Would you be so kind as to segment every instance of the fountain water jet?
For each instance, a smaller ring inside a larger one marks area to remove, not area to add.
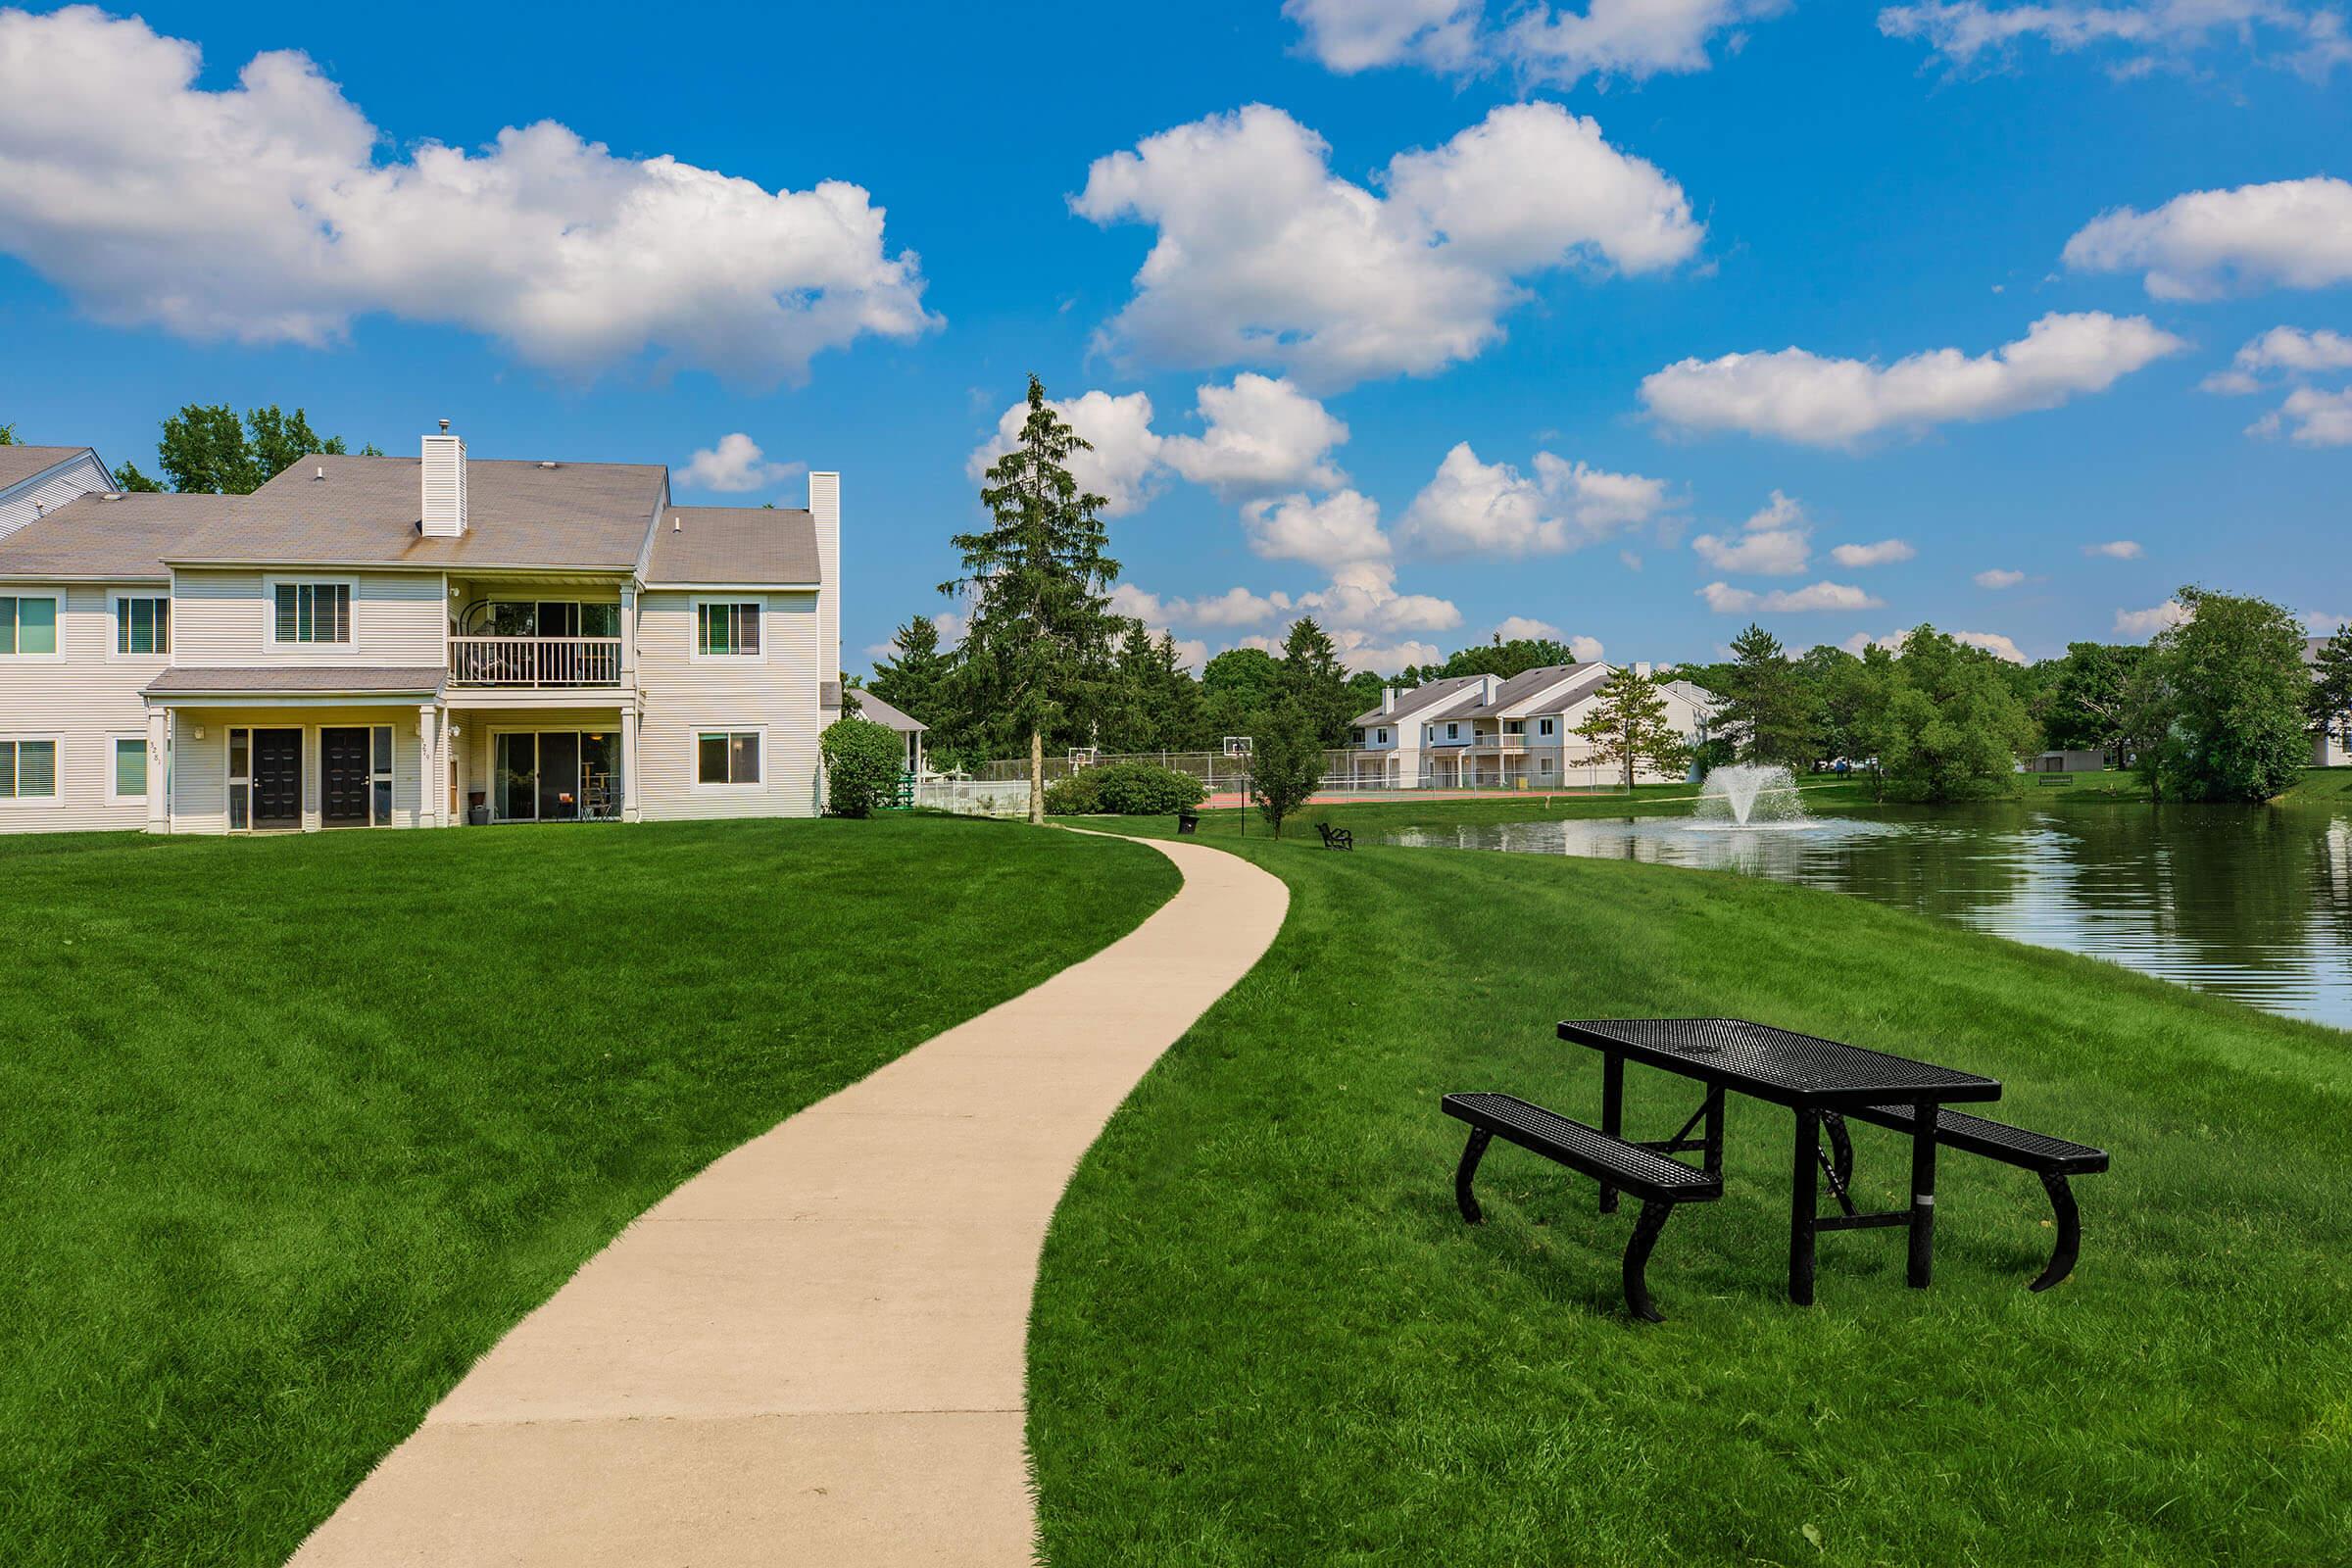
[[[1693,821],[1716,827],[1800,826],[1809,819],[1788,767],[1777,765],[1737,764],[1710,770],[1705,779]]]

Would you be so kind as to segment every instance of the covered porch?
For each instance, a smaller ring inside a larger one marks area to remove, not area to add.
[[[450,821],[466,825],[637,820],[640,814],[635,787],[638,720],[634,703],[555,707],[518,701],[514,695],[451,691],[447,700],[453,736]]]

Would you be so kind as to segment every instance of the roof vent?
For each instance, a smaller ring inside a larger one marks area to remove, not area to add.
[[[682,532],[682,514],[673,512],[673,533],[677,533]]]
[[[536,466],[543,470],[552,470],[559,466],[558,463],[554,461],[542,460]]]
[[[314,482],[322,481],[325,477],[323,465],[315,466]]]
[[[445,434],[449,433],[451,426],[451,421],[445,417],[438,420],[438,426],[441,433]]]

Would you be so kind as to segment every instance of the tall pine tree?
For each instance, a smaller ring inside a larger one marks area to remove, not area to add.
[[[1572,732],[1590,742],[1592,761],[1620,769],[1624,788],[1633,790],[1639,768],[1669,775],[1681,773],[1689,764],[1690,749],[1668,720],[1668,708],[1654,680],[1629,667],[1619,667],[1598,692],[1592,714]]]
[[[1028,738],[1031,766],[1030,821],[1043,823],[1043,756],[1046,735],[1090,736],[1102,710],[1111,641],[1122,623],[1108,612],[1107,591],[1120,567],[1106,553],[1107,535],[1099,514],[1105,498],[1082,491],[1067,467],[1072,455],[1092,447],[1050,407],[1040,379],[1029,377],[1028,413],[1016,445],[986,471],[981,499],[992,517],[987,529],[956,536],[965,575],[941,587],[943,593],[971,592],[975,602],[963,649],[1002,723]]]

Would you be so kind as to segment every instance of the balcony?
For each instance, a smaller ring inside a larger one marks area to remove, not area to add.
[[[448,639],[451,687],[524,689],[581,689],[619,688],[622,683],[621,638],[597,637],[453,636]]]

